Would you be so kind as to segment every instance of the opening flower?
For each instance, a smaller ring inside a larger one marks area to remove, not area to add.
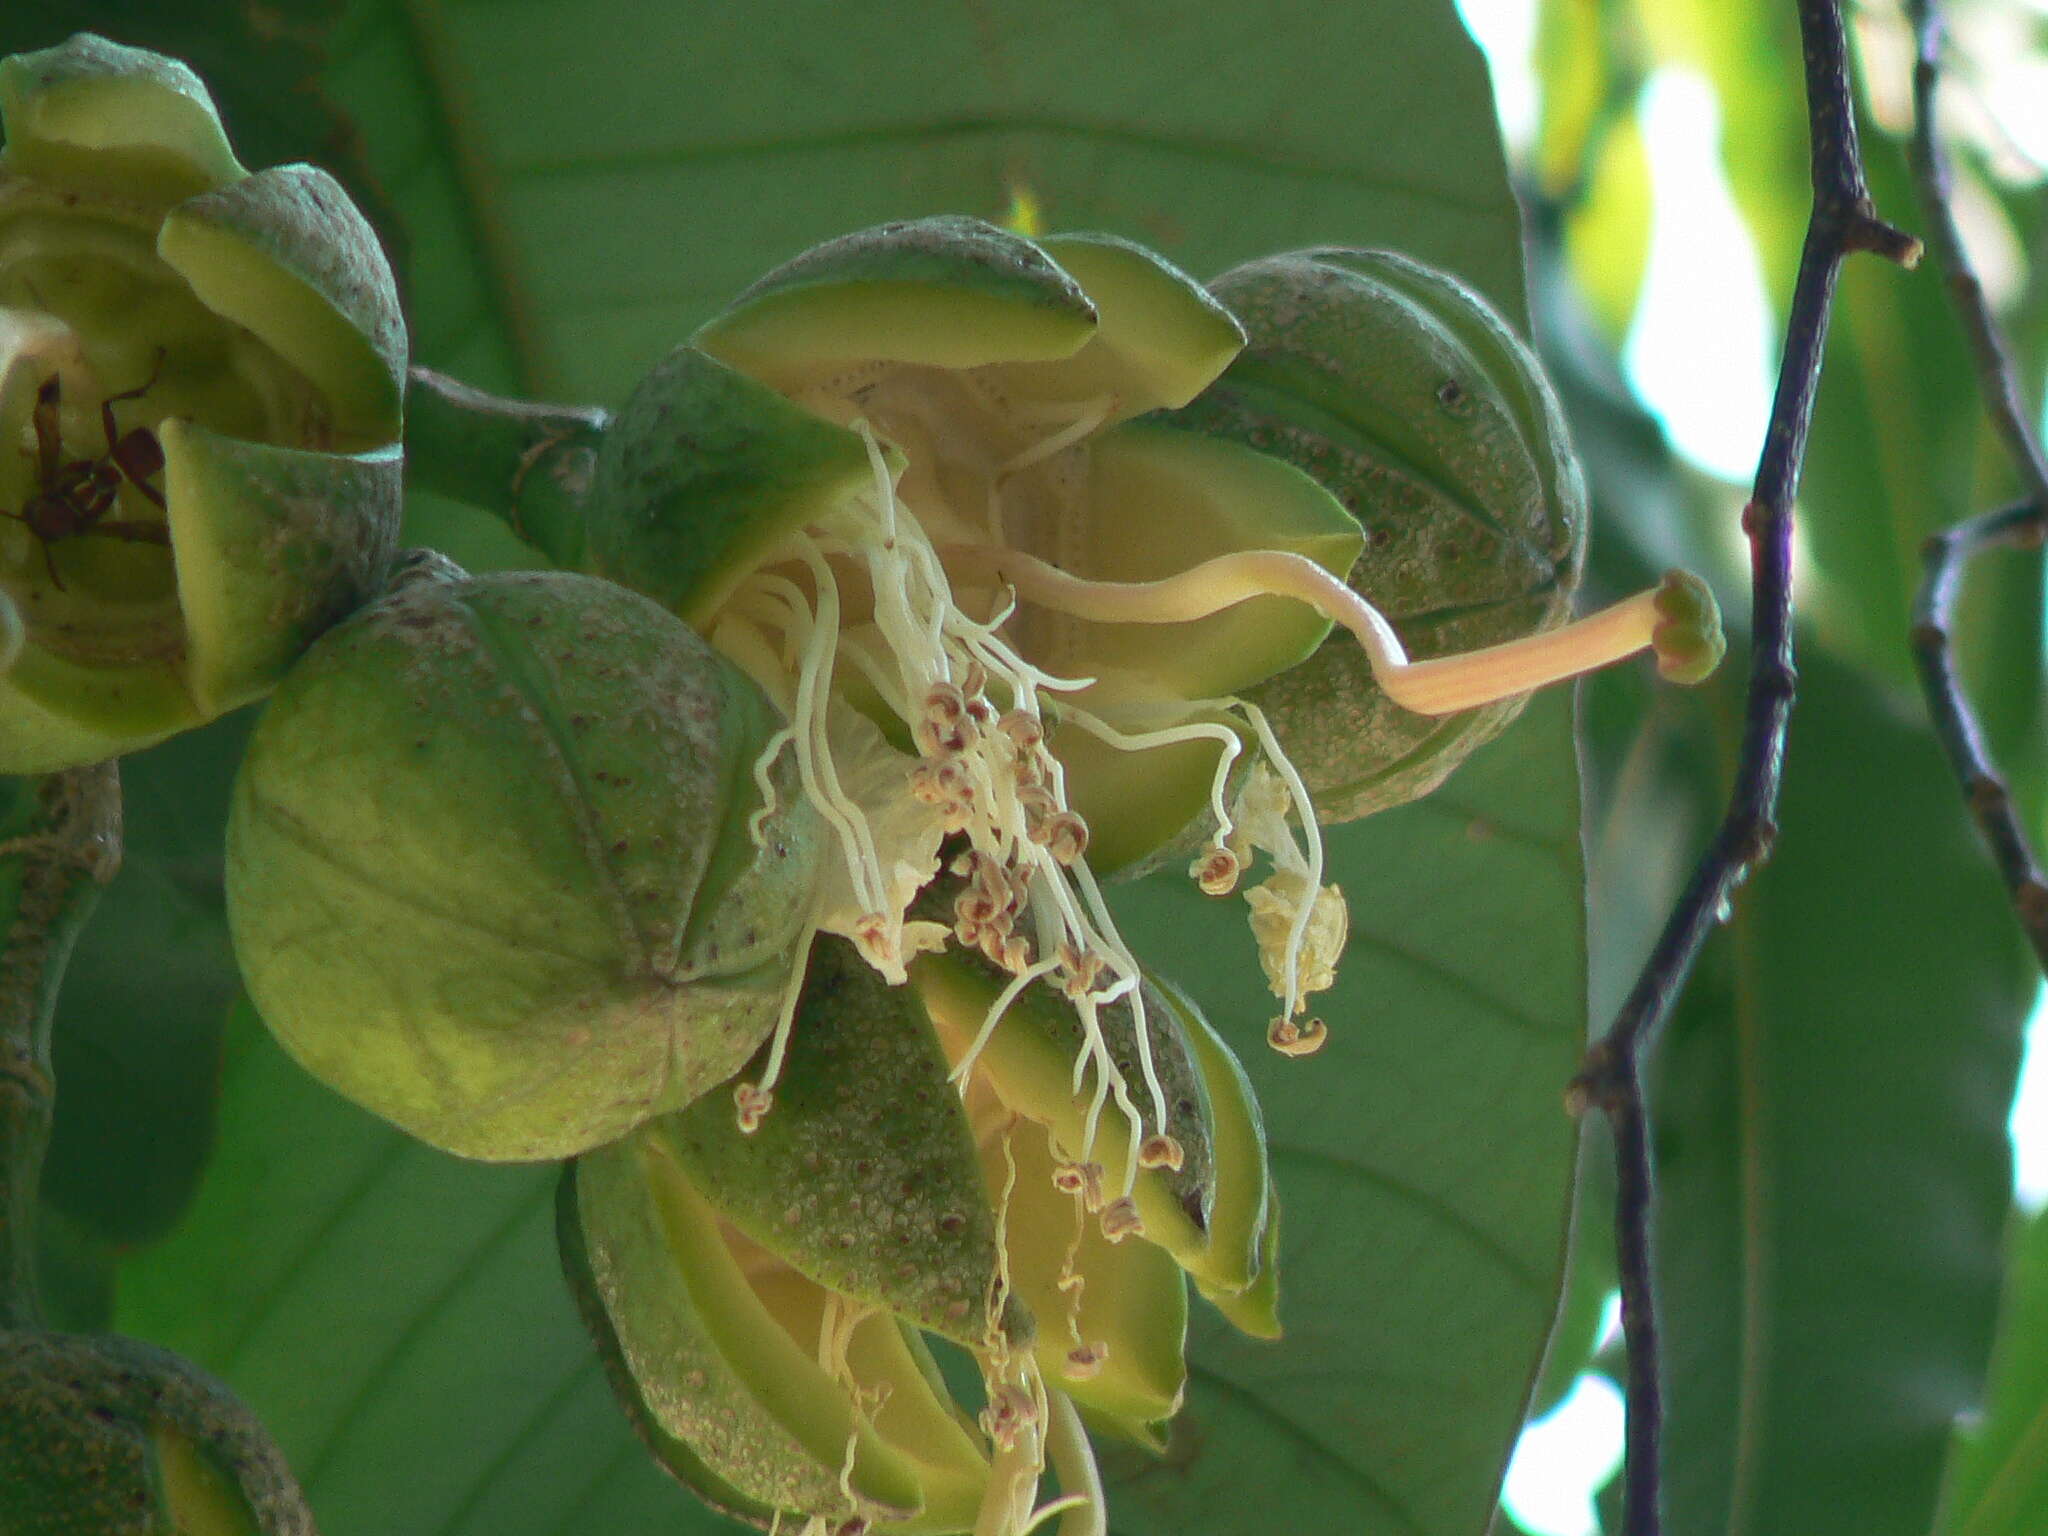
[[[1258,1114],[1236,1061],[1184,998],[1150,983],[1149,1048],[1171,1088],[1172,1129],[1104,1164],[1075,1155],[1090,1107],[1069,1081],[1076,1015],[1055,989],[1032,987],[1001,1040],[977,1052],[968,1037],[1001,973],[977,956],[925,956],[913,986],[890,986],[844,940],[825,938],[814,951],[774,1113],[749,1131],[710,1098],[578,1160],[563,1181],[560,1231],[565,1269],[625,1407],[666,1467],[711,1504],[765,1529],[823,1534],[863,1530],[1019,1536],[1058,1508],[1106,1529],[1102,1490],[1084,1426],[1160,1450],[1185,1388],[1186,1277],[1192,1276],[1246,1330],[1272,1336],[1272,1207]],[[1140,1049],[1133,1008],[1116,1004],[1103,1019],[1120,1058]],[[958,1351],[980,1376],[978,1392],[938,1370],[933,1348]],[[1136,1199],[1112,1199],[1120,1157],[1137,1155]],[[1062,1494],[1048,1506],[1039,1485],[1050,1465]]]
[[[766,277],[651,375],[611,426],[592,492],[591,556],[598,571],[650,591],[686,616],[779,701],[789,720],[763,761],[788,754],[836,842],[809,922],[844,937],[890,983],[950,944],[979,953],[1009,978],[987,1002],[975,1038],[987,1040],[1024,990],[1043,982],[1069,999],[1082,1027],[1072,1074],[1095,1104],[1075,1156],[1093,1160],[1109,1102],[1132,1146],[1164,1132],[1168,1092],[1142,1049],[1127,1073],[1108,1050],[1103,1010],[1146,1007],[1140,963],[1119,935],[1100,882],[1182,852],[1204,891],[1226,894],[1262,856],[1271,869],[1247,891],[1261,958],[1280,1003],[1272,1043],[1302,1054],[1325,1037],[1306,997],[1330,981],[1346,928],[1341,896],[1328,884],[1310,792],[1248,689],[1312,656],[1334,623],[1350,632],[1381,688],[1408,710],[1439,714],[1474,708],[1653,645],[1671,595],[1647,594],[1596,617],[1466,656],[1412,662],[1389,622],[1345,582],[1365,542],[1359,524],[1315,478],[1282,459],[1147,413],[1188,404],[1216,379],[1243,345],[1239,323],[1195,282],[1140,247],[1105,236],[1020,237],[968,218],[885,226],[818,247]],[[737,1092],[742,1119],[757,1124],[771,1103],[780,1054]],[[1129,1197],[1139,1164],[1128,1158],[1109,1199]],[[943,872],[952,881],[945,906],[918,899]]]
[[[0,62],[0,486],[0,592],[19,614],[23,637],[0,683],[0,772],[41,772],[142,747],[262,695],[312,638],[367,597],[395,546],[400,486],[399,426],[407,342],[391,275],[372,231],[331,176],[304,164],[249,174],[234,158],[204,85],[179,62],[82,33],[58,47]]]

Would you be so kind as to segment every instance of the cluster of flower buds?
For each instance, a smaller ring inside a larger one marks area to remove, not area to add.
[[[1157,1449],[1184,1387],[1188,1282],[1246,1333],[1277,1335],[1277,1217],[1257,1104],[1230,1048],[1120,935],[1106,881],[1178,866],[1209,896],[1244,895],[1254,951],[1279,1005],[1269,1044],[1305,1056],[1331,1035],[1306,1002],[1334,982],[1349,916],[1325,869],[1320,827],[1426,792],[1537,687],[1647,648],[1674,679],[1702,676],[1720,650],[1711,601],[1690,577],[1568,623],[1585,535],[1585,494],[1541,370],[1504,322],[1457,280],[1386,253],[1318,250],[1246,265],[1206,288],[1148,250],[1104,234],[1032,238],[963,217],[887,225],[817,247],[769,274],[644,378],[615,418],[581,417],[595,456],[565,571],[471,579],[433,555],[391,569],[405,344],[387,269],[360,217],[320,172],[241,170],[197,81],[174,63],[83,38],[0,65],[0,425],[21,451],[0,454],[0,771],[38,771],[134,749],[279,686],[240,770],[228,833],[229,916],[250,995],[285,1047],[336,1089],[433,1144],[473,1158],[566,1158],[559,1229],[565,1269],[626,1409],[668,1469],[715,1506],[770,1530],[1023,1533],[1041,1519],[1045,1470],[1104,1527],[1086,1425]],[[978,1401],[956,1402],[928,1341],[965,1350],[982,1375]]]

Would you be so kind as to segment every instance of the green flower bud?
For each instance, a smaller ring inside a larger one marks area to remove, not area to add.
[[[56,48],[0,60],[0,442],[0,591],[21,616],[24,643],[0,676],[0,773],[42,772],[135,750],[263,695],[312,639],[375,592],[395,544],[402,474],[398,440],[407,343],[392,276],[372,230],[329,175],[304,164],[248,173],[233,158],[204,85],[180,63],[83,33]]]
[[[313,1536],[315,1524],[286,1463],[257,1421],[221,1384],[168,1352],[130,1338],[0,1331],[0,1530],[24,1536]]]
[[[408,582],[321,639],[278,689],[240,768],[227,833],[228,904],[237,955],[254,1003],[287,1050],[332,1087],[425,1140],[466,1157],[520,1159],[566,1156],[610,1139],[733,1075],[773,1029],[801,965],[824,837],[790,760],[763,752],[782,724],[760,691],[657,604],[606,582],[563,573],[524,573],[459,581],[443,572]]]
[[[1147,983],[1145,1010],[1122,1004],[1103,1009],[1108,1052],[1077,1090],[1070,1062],[1082,1029],[1072,1003],[1040,984],[1002,997],[1004,974],[978,959],[921,956],[911,986],[887,986],[844,940],[820,939],[794,1019],[734,1086],[577,1160],[564,1185],[560,1227],[565,1270],[624,1407],[665,1467],[712,1505],[764,1528],[862,1520],[883,1531],[1017,1533],[1031,1523],[1040,1473],[1053,1462],[1067,1491],[1097,1487],[1075,1405],[1099,1428],[1158,1451],[1182,1399],[1189,1273],[1270,1337],[1273,1272],[1261,1231],[1270,1224],[1263,1136],[1234,1060],[1183,998]],[[963,1346],[981,1368],[986,1408],[970,1419],[930,1362],[924,1332]],[[1144,1058],[1172,1088],[1166,1130],[1137,1141],[1128,1098],[1110,1085],[1137,1078]]]

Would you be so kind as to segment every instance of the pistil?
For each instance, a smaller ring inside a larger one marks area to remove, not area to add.
[[[1286,551],[1252,550],[1218,556],[1170,577],[1148,582],[1099,582],[1076,577],[1017,548],[958,551],[964,560],[982,562],[1030,602],[1092,622],[1165,624],[1195,621],[1260,595],[1295,597],[1346,629],[1360,642],[1378,684],[1397,705],[1425,715],[1443,715],[1488,704],[1609,665],[1647,649],[1656,651],[1661,671],[1676,681],[1698,681],[1705,651],[1718,658],[1719,617],[1704,585],[1685,572],[1669,571],[1660,585],[1560,628],[1454,656],[1412,661],[1386,617],[1328,570],[1306,557]]]

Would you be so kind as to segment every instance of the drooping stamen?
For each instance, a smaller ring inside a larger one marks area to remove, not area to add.
[[[794,729],[786,726],[773,733],[752,766],[752,775],[762,796],[762,804],[749,816],[747,825],[750,840],[757,849],[765,846],[765,822],[778,808],[778,794],[772,778],[772,767],[782,750],[794,741]]]
[[[1375,679],[1394,702],[1419,714],[1440,715],[1491,703],[1619,661],[1646,649],[1657,649],[1668,670],[1688,675],[1697,670],[1704,588],[1682,573],[1669,573],[1663,584],[1568,625],[1467,653],[1412,662],[1388,620],[1351,588],[1313,560],[1291,552],[1258,550],[1221,555],[1170,577],[1148,582],[1098,582],[1076,577],[1017,549],[957,551],[962,562],[987,564],[1029,601],[1076,617],[1107,623],[1169,624],[1198,620],[1253,597],[1275,595],[1296,598],[1354,634],[1365,652]]]
[[[1056,968],[1058,963],[1057,959],[1048,959],[1028,968],[1009,983],[990,1006],[974,1039],[949,1074],[949,1080],[957,1084],[963,1097],[967,1090],[968,1079],[977,1059],[992,1037],[997,1026],[1008,1009],[1027,987]]]
[[[1323,888],[1324,848],[1305,783],[1281,746],[1263,710],[1246,702],[1242,707],[1259,740],[1269,766],[1281,776],[1306,835],[1307,853],[1299,872],[1307,885],[1288,930],[1284,963],[1283,1018],[1290,1019],[1303,1007],[1300,956],[1313,910]],[[1293,852],[1291,835],[1287,852]]]
[[[773,1104],[773,1088],[779,1080],[808,968],[801,960],[794,966],[785,986],[772,1036],[769,1058],[759,1082],[752,1084],[741,1082],[735,1086],[734,1094],[738,1127],[743,1134],[753,1134]],[[814,920],[806,923],[794,953],[800,957],[808,956],[819,929]]]
[[[1068,702],[1059,706],[1058,719],[1063,723],[1072,723],[1117,750],[1136,753],[1197,741],[1216,741],[1222,748],[1211,786],[1211,809],[1219,827],[1215,836],[1219,842],[1229,836],[1232,824],[1226,801],[1230,773],[1244,746],[1237,732],[1217,722],[1192,722],[1172,727],[1134,733],[1121,732],[1087,710]],[[1217,708],[1230,707],[1219,700]]]

